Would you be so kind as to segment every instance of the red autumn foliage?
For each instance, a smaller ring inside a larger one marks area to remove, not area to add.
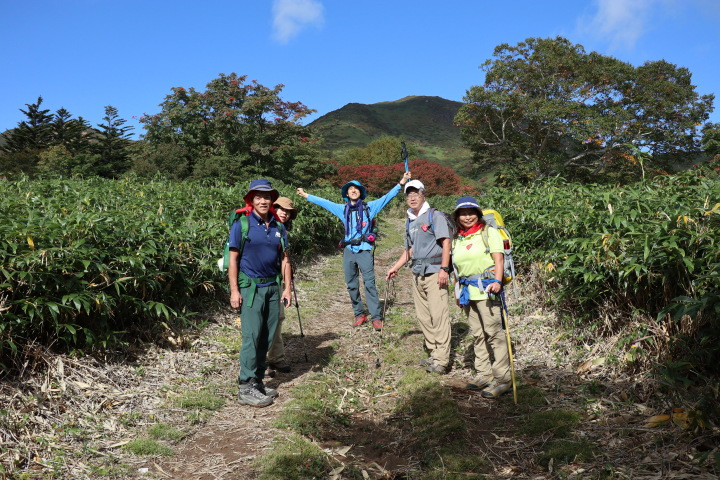
[[[367,189],[369,194],[376,196],[384,195],[389,190],[400,180],[404,171],[404,163],[398,163],[391,165],[337,165],[337,177],[328,179],[333,185],[340,186],[351,180],[359,180]],[[420,159],[410,161],[409,165],[414,179],[418,179],[425,185],[428,196],[439,195],[454,195],[461,194],[463,189],[461,179],[452,169],[434,162]]]

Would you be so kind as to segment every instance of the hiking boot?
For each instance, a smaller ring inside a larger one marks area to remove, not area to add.
[[[419,365],[423,367],[427,367],[433,364],[434,362],[432,357],[428,357],[419,361]]]
[[[277,372],[269,366],[265,369],[264,375],[266,377],[274,378],[276,376]]]
[[[481,392],[481,396],[485,398],[491,399],[498,398],[503,394],[507,392],[512,386],[511,382],[494,382]]]
[[[372,321],[372,325],[375,331],[381,331],[383,327],[383,320],[381,319],[373,319]]]
[[[467,384],[466,388],[470,390],[482,390],[489,386],[492,382],[492,377],[479,376],[474,379]]]
[[[240,382],[238,396],[238,400],[240,404],[260,408],[268,406],[273,403],[273,398],[267,396],[256,388],[256,381],[250,380],[251,381]]]
[[[426,371],[430,373],[445,374],[448,372],[448,367],[439,365],[434,363],[426,367]]]
[[[259,392],[272,399],[276,398],[280,394],[278,394],[277,390],[274,389],[269,387],[266,387],[263,382],[259,381],[261,382],[257,382],[255,387]]]
[[[279,372],[284,373],[290,373],[291,371],[291,366],[285,362],[284,361],[280,361],[278,362],[270,362],[268,368],[269,369]]]
[[[364,324],[367,320],[367,315],[363,314],[355,317],[355,321],[352,325],[354,326],[352,327],[358,327]]]

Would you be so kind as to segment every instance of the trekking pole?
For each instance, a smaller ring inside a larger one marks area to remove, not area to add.
[[[385,293],[383,301],[383,327],[380,331],[378,346],[378,352],[377,357],[375,363],[375,368],[380,368],[381,365],[379,353],[379,349],[382,344],[382,333],[385,327],[386,317],[386,313],[388,301],[388,295],[390,282],[394,280],[392,279],[388,280],[390,281],[386,281]]]
[[[401,144],[402,149],[401,154],[404,164],[405,172],[408,172],[409,170],[408,150],[407,149],[404,141],[402,141]]]
[[[301,339],[303,348],[304,357],[306,362],[308,362],[308,358],[307,353],[305,342],[305,337],[301,321],[299,306],[295,285],[294,276],[294,266],[291,265],[291,280],[293,292],[295,300],[295,305],[297,313]]]
[[[515,374],[513,353],[512,352],[512,347],[508,317],[507,307],[504,292],[500,292],[500,296],[502,304],[501,307],[501,314],[505,327],[506,338],[511,370],[511,375],[513,392],[514,402],[517,406],[518,401],[517,398],[517,390]]]

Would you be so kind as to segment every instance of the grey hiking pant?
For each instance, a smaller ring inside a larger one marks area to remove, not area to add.
[[[365,311],[362,301],[359,286],[359,273],[362,273],[363,282],[365,286],[365,296],[368,310],[371,319],[382,319],[382,315],[375,281],[374,264],[374,253],[372,250],[362,251],[355,253],[345,247],[343,255],[343,262],[345,278],[355,317],[363,315]]]

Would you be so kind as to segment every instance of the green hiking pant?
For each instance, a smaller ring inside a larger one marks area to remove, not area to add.
[[[278,284],[257,288],[252,305],[248,306],[244,300],[249,293],[250,287],[240,289],[243,300],[240,310],[242,341],[242,345],[240,353],[240,366],[239,381],[243,382],[255,378],[262,381],[266,367],[266,357],[269,346],[277,328],[279,311],[280,296]]]
[[[282,336],[282,326],[285,319],[285,308],[280,301],[280,308],[278,320],[274,337],[272,338],[267,357],[267,364],[281,364],[285,362],[285,353],[284,344]]]

